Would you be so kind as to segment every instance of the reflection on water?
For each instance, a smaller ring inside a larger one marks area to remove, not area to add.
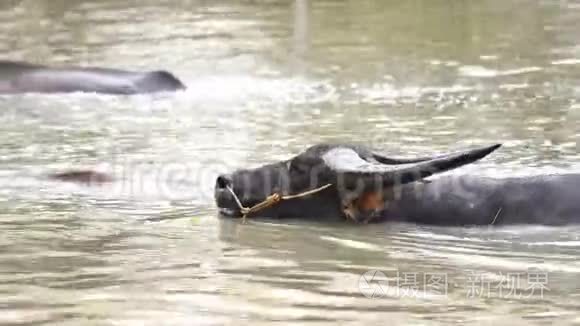
[[[218,173],[286,158],[312,144],[325,141],[363,142],[392,153],[413,155],[499,141],[506,143],[503,149],[481,162],[463,169],[463,173],[526,174],[576,170],[578,161],[580,54],[578,39],[580,8],[574,2],[518,1],[457,2],[439,1],[295,1],[241,2],[176,0],[167,1],[2,1],[0,12],[0,42],[1,58],[138,69],[165,68],[177,74],[190,88],[182,93],[127,97],[85,95],[25,95],[0,97],[0,232],[0,322],[10,324],[163,324],[182,325],[264,324],[279,321],[301,324],[384,324],[385,320],[412,324],[485,323],[538,324],[558,322],[579,323],[579,228],[514,227],[501,229],[473,228],[439,228],[393,224],[368,226],[324,225],[311,221],[251,221],[247,224],[217,218],[212,199],[213,180]],[[112,185],[93,188],[55,183],[43,177],[47,172],[69,167],[92,167],[115,172],[121,179]],[[369,299],[360,275],[376,270],[386,274],[386,290]],[[432,287],[432,275],[444,276],[446,287]],[[545,292],[527,297],[533,285],[545,285]]]

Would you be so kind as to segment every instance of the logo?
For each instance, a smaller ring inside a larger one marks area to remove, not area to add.
[[[371,270],[361,275],[359,279],[359,290],[365,297],[370,298],[379,298],[383,297],[387,294],[388,286],[388,280],[386,276],[383,272],[375,270]]]

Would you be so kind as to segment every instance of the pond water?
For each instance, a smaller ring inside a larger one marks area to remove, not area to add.
[[[310,221],[241,221],[218,218],[212,196],[215,177],[220,173],[287,158],[316,143],[330,141],[365,143],[389,153],[413,156],[496,142],[505,143],[500,151],[456,173],[478,173],[498,176],[578,170],[580,125],[580,6],[575,1],[329,1],[213,1],[9,0],[0,2],[0,58],[44,63],[104,66],[131,69],[168,69],[186,83],[189,90],[175,94],[118,97],[89,94],[0,96],[0,323],[8,325],[257,325],[275,322],[302,325],[465,324],[580,324],[580,227],[440,228],[399,224],[369,225],[327,225]],[[116,172],[120,181],[104,187],[88,187],[52,182],[43,177],[47,173],[82,166]]]

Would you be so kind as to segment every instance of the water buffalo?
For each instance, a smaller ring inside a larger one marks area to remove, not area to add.
[[[65,182],[69,182],[90,185],[96,185],[108,183],[113,182],[114,180],[113,176],[104,172],[86,169],[80,169],[76,170],[68,170],[60,172],[51,173],[47,175],[48,179]]]
[[[52,67],[20,62],[0,61],[0,94],[35,93],[60,93],[83,92],[107,94],[137,94],[180,90],[185,88],[181,81],[167,71],[136,72],[105,68],[81,67]]]
[[[266,205],[259,205],[260,210],[252,211],[248,217],[289,218],[308,218],[330,220],[344,219],[356,222],[400,221],[425,224],[452,226],[483,225],[530,224],[558,225],[580,223],[580,175],[546,175],[534,177],[493,178],[489,177],[449,174],[425,180],[429,176],[465,165],[481,159],[501,146],[496,145],[432,157],[409,159],[399,159],[386,157],[361,146],[321,144],[309,148],[300,154],[288,160],[263,166],[255,169],[241,170],[217,178],[215,188],[215,200],[222,216],[240,216],[247,212],[246,208],[262,203],[269,196],[271,201]],[[284,196],[298,195],[313,189],[319,190],[284,200]],[[318,188],[325,185],[331,185],[326,188]]]

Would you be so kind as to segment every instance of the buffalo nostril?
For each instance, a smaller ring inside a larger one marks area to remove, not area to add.
[[[216,181],[216,186],[221,189],[224,189],[231,186],[232,182],[230,178],[222,175],[223,176],[218,176],[217,180]]]

